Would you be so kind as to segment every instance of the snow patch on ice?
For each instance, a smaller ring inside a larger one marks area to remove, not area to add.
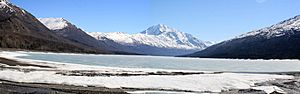
[[[253,87],[255,83],[278,79],[292,79],[293,76],[282,75],[260,74],[234,73],[207,74],[190,75],[168,76],[151,75],[149,76],[113,76],[109,77],[105,76],[97,76],[93,77],[81,76],[64,76],[56,73],[56,71],[38,71],[24,72],[16,70],[11,70],[7,69],[0,71],[0,79],[19,82],[40,83],[65,84],[69,85],[88,86],[95,86],[113,88],[119,88],[123,87],[134,88],[151,88],[156,89],[179,90],[186,90],[198,92],[208,91],[215,92],[221,92],[222,90],[237,89],[247,89],[251,88],[260,90],[264,90],[267,92],[271,91],[270,87]],[[51,65],[56,67],[55,70],[75,70],[79,69],[86,70],[97,70],[101,72],[109,71],[111,73],[117,72],[121,70],[130,71],[158,71],[153,69],[141,69],[119,68],[105,67],[97,66],[93,66],[74,64],[67,64],[56,62],[51,62],[35,60],[21,59],[14,56],[25,56],[24,52],[6,52],[4,51],[0,53],[0,57],[5,57],[17,60],[22,61],[38,64],[47,65],[45,66]],[[279,88],[275,90],[280,90]]]
[[[127,93],[134,94],[199,94],[199,93],[185,92],[180,92],[166,91],[156,91],[152,90],[154,91],[148,90],[144,90],[142,91],[126,91]],[[200,93],[203,94],[212,94],[210,93]]]
[[[0,52],[0,57],[12,58],[20,56],[28,56],[28,54],[17,52],[1,51]]]
[[[284,90],[283,90],[276,86],[259,86],[255,87],[251,87],[251,89],[260,90],[262,90],[269,94],[276,91],[276,92],[285,94]]]
[[[26,73],[18,71],[8,70],[0,71],[0,79],[8,80],[13,81],[19,82],[42,83],[66,84],[68,85],[90,86],[102,86],[112,88],[119,88],[123,87],[136,88],[145,88],[164,89],[187,90],[195,91],[199,92],[208,91],[217,92],[221,92],[221,90],[236,89],[244,89],[251,88],[251,86],[254,86],[254,83],[257,83],[270,80],[279,79],[289,79],[293,77],[289,76],[279,75],[257,74],[242,74],[234,73],[212,74],[191,75],[181,76],[140,76],[118,77],[101,77],[72,76],[64,76],[54,73],[56,72],[44,71],[37,71]]]

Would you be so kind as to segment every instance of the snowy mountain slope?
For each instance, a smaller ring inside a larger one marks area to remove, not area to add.
[[[11,12],[14,11],[12,7],[7,4],[9,4],[11,3],[6,0],[0,0],[0,9],[7,8],[9,8],[9,10],[6,10]]]
[[[110,39],[116,42],[126,46],[130,46],[130,48],[134,49],[140,53],[140,54],[161,55],[180,55],[197,51],[205,49],[205,48],[212,44],[209,42],[202,41],[191,35],[183,32],[177,31],[179,30],[174,29],[162,24],[159,24],[154,26],[150,27],[146,30],[136,34],[130,34],[119,32],[105,33],[97,32],[93,32],[87,33],[90,35],[99,40],[104,39]]]
[[[4,20],[8,18],[13,15],[13,14],[15,11],[13,8],[8,5],[10,3],[5,0],[1,0],[0,3],[0,14],[4,14],[2,15],[0,15],[0,20]]]
[[[84,31],[72,24],[68,21],[62,18],[40,18],[39,20],[46,26],[51,30],[57,34],[66,38],[70,40],[84,44],[93,47],[100,49],[103,49],[115,52],[126,53],[146,54],[149,55],[170,55],[172,56],[177,55],[181,55],[195,52],[204,49],[212,44],[209,42],[199,40],[193,36],[189,34],[181,32],[177,30],[161,24],[153,26],[144,31],[140,33],[134,34],[128,34],[120,32],[105,33],[97,32],[85,33]]]
[[[206,48],[209,43],[210,42],[204,42],[191,35],[186,33],[180,32],[179,31],[169,27],[165,25],[160,24],[158,25],[153,26],[142,32],[137,34],[128,34],[120,32],[104,33],[98,32],[94,32],[88,33],[92,36],[98,39],[101,39],[101,37],[105,37],[126,45],[144,44],[158,47],[163,48],[167,48],[186,49],[201,49],[199,50]]]
[[[249,32],[227,41],[222,42],[209,47],[205,50],[188,55],[186,56],[194,57],[217,58],[244,58],[249,59],[247,58],[258,59],[300,59],[300,49],[299,51],[300,45],[300,16],[296,16],[294,17],[286,20],[273,25],[269,27],[263,28],[259,30]]]
[[[39,21],[43,23],[44,25],[57,34],[70,40],[84,44],[88,46],[95,47],[99,48],[101,45],[99,45],[98,40],[95,39],[84,32],[84,31],[72,24],[68,21],[62,18],[39,18]]]
[[[242,38],[252,36],[263,36],[267,38],[278,37],[286,35],[294,34],[295,32],[293,31],[298,30],[300,30],[300,15],[298,16],[296,16],[287,20],[281,22],[277,24],[273,25],[269,27],[264,28],[259,30],[252,31],[245,34],[243,34],[237,37],[238,38]]]
[[[67,20],[63,18],[39,18],[40,21],[52,31],[56,33],[56,34],[66,38],[72,41],[86,45],[90,47],[92,47],[102,51],[108,51],[115,54],[134,54],[136,53],[123,52],[119,50],[115,50],[119,48],[115,48],[114,46],[118,47],[122,47],[122,45],[108,39],[98,40],[93,37],[89,35],[81,29],[76,26]]]
[[[51,30],[57,30],[62,29],[70,25],[71,25],[68,21],[62,18],[38,18],[43,24]]]

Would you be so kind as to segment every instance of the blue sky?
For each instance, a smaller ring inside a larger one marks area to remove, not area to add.
[[[119,32],[136,33],[146,29],[153,25],[162,23],[185,32],[192,34],[200,39],[218,42],[224,40],[229,39],[246,32],[268,26],[300,14],[300,0],[12,0],[10,1],[30,12],[37,17],[60,17],[65,18],[86,31],[91,32]]]

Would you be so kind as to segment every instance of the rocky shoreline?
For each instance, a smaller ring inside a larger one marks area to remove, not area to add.
[[[78,86],[64,85],[52,84],[34,83],[22,83],[0,80],[0,94],[128,94],[121,89],[117,89],[101,87],[88,87]]]

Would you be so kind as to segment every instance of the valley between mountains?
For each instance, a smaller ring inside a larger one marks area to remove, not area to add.
[[[164,24],[157,24],[131,34],[124,32],[107,32],[103,31],[95,32],[86,31],[75,23],[65,18],[37,18],[31,13],[12,3],[7,0],[0,0],[0,94],[129,94],[127,93],[136,94],[171,94],[205,94],[209,93],[214,94],[299,94],[300,90],[300,60],[300,16],[296,16],[265,28],[254,30],[231,39],[216,43],[205,40],[193,35]]]

